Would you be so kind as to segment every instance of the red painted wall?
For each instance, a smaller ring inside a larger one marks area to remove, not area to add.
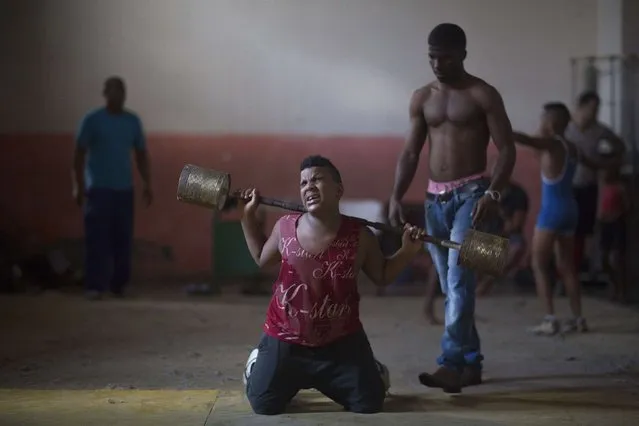
[[[168,135],[149,135],[148,145],[150,151],[155,202],[149,210],[139,203],[136,218],[136,237],[173,247],[175,274],[207,271],[210,266],[210,233],[211,213],[204,209],[180,203],[176,199],[177,178],[184,164],[189,163],[226,171],[232,174],[234,187],[256,185],[264,195],[293,199],[298,198],[298,165],[302,158],[311,154],[321,154],[332,159],[342,172],[348,198],[371,198],[385,200],[390,195],[397,156],[403,144],[401,138],[387,137],[236,136],[190,136]],[[71,198],[70,172],[73,145],[71,135],[0,135],[0,179],[3,187],[1,204],[2,228],[20,226],[33,232],[44,241],[51,242],[58,238],[80,237],[82,233],[81,212]],[[528,192],[532,204],[526,231],[530,236],[538,206],[540,180],[537,160],[530,151],[520,148],[514,177]],[[422,158],[418,174],[407,196],[407,200],[422,200],[426,178],[426,158]]]

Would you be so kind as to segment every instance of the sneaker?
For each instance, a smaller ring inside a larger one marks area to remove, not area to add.
[[[245,386],[247,385],[248,381],[248,379],[257,360],[259,350],[256,348],[251,351],[251,352],[246,363],[245,370],[243,376],[243,382]]]
[[[567,333],[573,332],[582,333],[588,331],[588,327],[586,321],[583,317],[578,317],[580,318],[575,318],[565,321],[562,327],[562,332]]]
[[[377,365],[378,370],[381,377],[384,385],[385,391],[388,391],[390,387],[390,376],[388,368],[383,364],[377,360],[375,360]]]
[[[551,336],[557,334],[560,330],[559,322],[553,317],[546,317],[539,325],[529,328],[528,331],[534,334],[539,335],[544,335]]]

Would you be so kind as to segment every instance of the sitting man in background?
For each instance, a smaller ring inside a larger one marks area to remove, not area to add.
[[[528,195],[522,187],[511,181],[502,193],[502,199],[500,203],[500,215],[502,222],[502,228],[501,232],[504,237],[508,238],[510,243],[508,261],[504,274],[504,277],[512,280],[520,268],[521,261],[527,250],[527,243],[524,233],[524,228],[527,218],[529,207],[529,202]],[[494,278],[489,276],[485,276],[480,279],[476,292],[478,296],[483,296],[489,293],[494,283]]]

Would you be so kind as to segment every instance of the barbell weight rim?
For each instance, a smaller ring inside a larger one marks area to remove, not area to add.
[[[510,242],[506,238],[496,235],[470,229],[467,233],[466,237],[462,243],[459,251],[458,264],[467,268],[480,271],[496,277],[503,275],[507,262]],[[476,245],[477,241],[482,245],[488,248],[492,253],[488,255],[480,256]],[[481,244],[486,239],[492,240],[491,244]]]
[[[231,184],[231,174],[218,171],[214,169],[208,169],[191,164],[186,164],[182,170],[178,181],[177,196],[178,200],[186,203],[208,208],[218,211],[222,209],[229,195]],[[194,182],[194,178],[201,178],[202,173],[206,174],[215,173],[218,178],[212,183],[215,183],[215,188],[205,188],[208,190],[203,190],[203,182]],[[214,192],[215,198],[204,201],[202,196],[194,196],[194,194],[199,195],[210,192]],[[200,175],[195,172],[201,171]]]

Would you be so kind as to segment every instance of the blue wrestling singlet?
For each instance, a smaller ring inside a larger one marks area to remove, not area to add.
[[[569,235],[573,234],[577,226],[579,213],[578,208],[573,192],[572,180],[578,164],[578,160],[570,156],[570,152],[564,139],[557,136],[556,138],[561,141],[566,152],[566,157],[562,173],[558,177],[551,179],[545,177],[541,172],[542,188],[542,193],[541,206],[537,218],[536,227],[541,230],[550,231],[565,235]]]

